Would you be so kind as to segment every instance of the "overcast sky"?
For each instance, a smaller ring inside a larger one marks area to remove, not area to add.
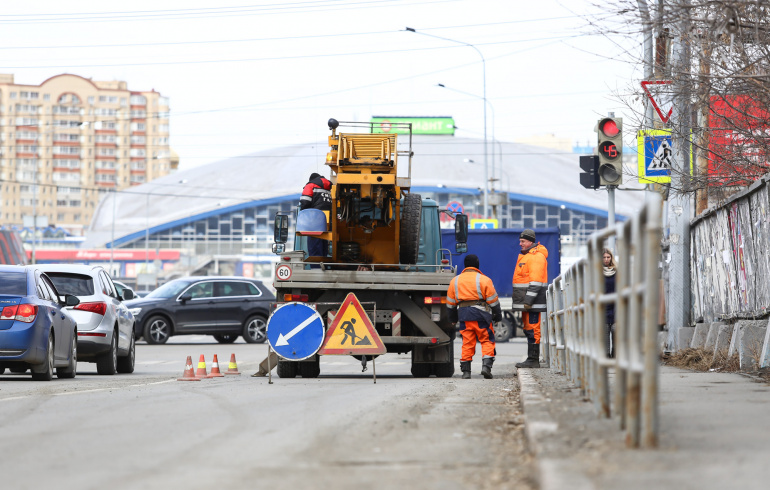
[[[36,84],[60,73],[72,73],[96,80],[125,80],[131,90],[156,90],[171,100],[171,146],[180,156],[183,169],[278,146],[323,141],[328,134],[327,119],[368,121],[372,115],[453,116],[460,136],[483,138],[483,67],[479,53],[466,45],[405,31],[407,26],[424,33],[474,45],[486,59],[487,132],[504,141],[551,133],[582,145],[593,144],[596,119],[610,111],[624,116],[624,106],[612,97],[612,91],[626,91],[641,80],[642,67],[622,59],[623,48],[638,56],[640,40],[626,41],[597,35],[586,17],[598,12],[587,0],[541,0],[537,2],[502,0],[346,0],[144,1],[121,2],[55,1],[4,2],[0,15],[2,72],[13,73],[17,83]]]

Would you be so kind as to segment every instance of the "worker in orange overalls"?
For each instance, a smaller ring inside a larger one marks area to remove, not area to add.
[[[447,301],[448,315],[450,322],[455,323],[459,321],[461,334],[463,339],[462,354],[460,364],[463,379],[471,379],[471,361],[475,354],[477,340],[481,344],[482,354],[482,369],[481,373],[486,380],[493,378],[491,370],[496,354],[493,323],[502,321],[502,312],[498,297],[491,279],[479,271],[479,258],[475,255],[471,254],[466,256],[464,262],[465,268],[459,275],[452,279],[447,292]]]
[[[537,242],[535,232],[530,229],[525,229],[520,236],[521,253],[518,258],[512,280],[513,285],[512,304],[513,311],[522,311],[523,329],[528,341],[528,353],[526,361],[515,364],[517,368],[539,368],[541,325],[541,312],[547,311],[546,300],[546,294],[548,281],[547,266],[548,250]]]

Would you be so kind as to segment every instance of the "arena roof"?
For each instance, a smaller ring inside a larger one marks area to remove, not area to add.
[[[109,245],[114,234],[116,246],[143,237],[147,226],[154,233],[197,220],[257,205],[281,202],[290,199],[298,201],[301,190],[312,171],[328,177],[330,172],[324,163],[329,146],[324,142],[283,147],[240,156],[170,174],[145,184],[109,194],[101,200],[94,215],[84,247],[96,247]],[[574,210],[607,216],[607,191],[585,189],[579,183],[580,168],[577,155],[561,153],[551,149],[514,143],[489,141],[488,175],[500,178],[494,188],[510,194],[512,198],[561,206]],[[480,194],[484,179],[484,140],[443,135],[415,135],[412,142],[413,157],[411,166],[412,190],[418,192],[427,191],[457,193]],[[641,208],[645,193],[619,190],[616,194],[616,214],[629,217]],[[399,160],[399,177],[407,176],[408,158],[401,156]],[[408,138],[400,137],[399,150],[408,149]]]

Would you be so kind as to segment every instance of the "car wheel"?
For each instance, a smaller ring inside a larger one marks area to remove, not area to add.
[[[32,379],[36,381],[49,381],[53,378],[54,362],[54,349],[55,345],[54,340],[53,333],[49,333],[48,344],[48,348],[46,354],[46,360],[42,363],[33,367]]]
[[[77,334],[75,333],[72,340],[70,360],[67,367],[60,367],[56,368],[56,374],[58,378],[63,379],[75,378],[77,371]]]
[[[110,348],[109,352],[103,354],[97,358],[97,372],[101,375],[114,375],[117,371],[117,332],[113,332]]]
[[[214,335],[215,340],[220,343],[225,344],[230,344],[234,343],[237,339],[239,335],[231,334],[217,334],[219,335]]]
[[[135,364],[135,340],[132,334],[130,341],[130,346],[128,354],[125,356],[117,359],[117,372],[126,374],[134,372]]]
[[[247,320],[244,326],[243,335],[244,340],[248,343],[264,343],[266,339],[266,332],[267,324],[264,317],[258,315],[254,315]]]
[[[171,335],[171,326],[165,318],[161,316],[153,316],[146,322],[143,335],[148,344],[157,345],[166,343]]]

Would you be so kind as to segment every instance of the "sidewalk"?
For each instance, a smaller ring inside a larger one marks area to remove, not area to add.
[[[518,374],[528,443],[538,462],[541,490],[629,489],[770,489],[770,386],[738,374],[696,372],[663,366],[660,370],[659,447],[653,450],[625,448],[625,432],[620,430],[617,418],[599,419],[592,402],[582,397],[579,390],[564,376],[547,369],[520,369]]]

